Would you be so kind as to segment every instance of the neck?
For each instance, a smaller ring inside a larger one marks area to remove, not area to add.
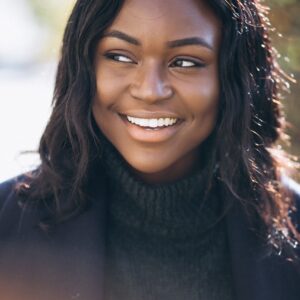
[[[135,175],[138,178],[142,181],[149,184],[161,184],[174,182],[192,174],[197,170],[199,170],[200,160],[199,155],[199,151],[194,151],[194,153],[189,153],[174,164],[170,166],[163,170],[157,172],[149,173],[142,172],[135,169],[130,166],[128,166],[132,171]]]

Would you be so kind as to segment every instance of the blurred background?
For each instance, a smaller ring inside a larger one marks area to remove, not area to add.
[[[51,110],[51,105],[56,67],[61,43],[63,30],[75,0],[0,0],[0,34],[1,38],[0,47],[0,139],[1,143],[0,168],[0,182],[34,167],[39,161],[35,151],[38,146],[39,139],[44,129]],[[291,125],[288,132],[291,136],[290,154],[300,156],[300,102],[298,98],[300,94],[300,0],[266,0],[263,2],[271,7],[270,16],[271,22],[274,28],[272,35],[273,42],[279,53],[278,59],[284,71],[291,77],[299,81],[291,85],[291,93],[286,95],[284,103],[286,114]]]
[[[0,45],[0,139],[1,143],[0,168],[0,182],[34,167],[39,161],[38,156],[34,152],[38,146],[39,140],[50,114],[57,60],[59,54],[63,30],[75,0],[0,0],[0,34],[1,38]]]

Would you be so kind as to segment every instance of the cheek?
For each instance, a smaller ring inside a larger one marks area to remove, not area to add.
[[[216,74],[212,74],[206,76],[202,76],[200,80],[188,89],[189,93],[185,93],[186,97],[186,104],[193,118],[196,122],[200,122],[204,120],[209,120],[214,121],[215,118],[218,111],[219,101],[219,81]]]
[[[216,122],[219,109],[219,82],[216,77],[213,81],[211,76],[207,76],[207,78],[202,78],[190,91],[189,96],[186,101],[191,117],[192,121],[190,125],[191,139],[196,143],[200,143],[206,139],[214,129]]]
[[[117,91],[119,89],[115,89],[120,85],[116,85],[115,80],[117,80],[108,74],[102,76],[101,72],[97,72],[96,79],[97,77],[97,87],[96,100],[101,106],[105,107],[109,107],[114,101],[112,100],[116,97]]]
[[[104,63],[104,66],[97,68],[96,73],[96,94],[93,100],[93,106],[92,111],[96,122],[100,130],[112,141],[120,139],[120,136],[116,136],[116,132],[119,132],[118,128],[120,120],[117,114],[118,108],[124,97],[126,88],[126,84],[124,84],[124,77],[116,76],[115,72],[112,72],[110,68],[106,68]]]
[[[100,101],[102,106],[109,108],[112,106],[117,105],[119,101],[121,101],[122,96],[125,95],[128,78],[126,74],[125,70],[119,70],[119,71],[107,66],[105,61],[101,61],[103,62],[98,62],[98,66],[96,72],[96,79],[97,95],[98,101]]]
[[[96,88],[97,86],[96,94],[93,100],[93,107],[92,109],[93,115],[99,128],[104,132],[106,131],[105,125],[107,124],[107,120],[109,117],[109,111],[111,106],[113,106],[113,100],[115,96],[112,81],[109,77],[105,76],[101,76],[101,71],[97,70],[96,77]]]

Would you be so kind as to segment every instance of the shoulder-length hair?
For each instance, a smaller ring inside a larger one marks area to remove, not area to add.
[[[298,236],[296,230],[290,219],[290,212],[293,208],[293,201],[284,191],[281,181],[281,175],[284,168],[284,162],[290,162],[282,155],[278,155],[277,144],[284,136],[285,120],[281,110],[280,95],[286,84],[284,76],[275,59],[275,52],[270,43],[270,28],[266,9],[256,0],[213,0],[208,2],[223,23],[223,31],[219,62],[220,92],[220,105],[217,125],[210,139],[209,148],[208,177],[211,184],[215,180],[235,198],[240,201],[252,218],[259,221],[261,230],[268,235],[272,242],[278,246],[281,240],[291,241]],[[65,30],[61,55],[57,72],[52,114],[40,142],[39,151],[41,163],[37,171],[32,173],[19,188],[19,192],[25,194],[30,201],[50,201],[52,209],[52,219],[56,222],[61,222],[78,214],[86,207],[88,187],[96,165],[101,157],[101,144],[97,135],[92,114],[92,101],[96,92],[94,60],[96,46],[107,28],[111,25],[121,8],[124,1],[118,0],[77,0]],[[215,166],[219,167],[215,177]],[[68,193],[69,197],[59,197]]]

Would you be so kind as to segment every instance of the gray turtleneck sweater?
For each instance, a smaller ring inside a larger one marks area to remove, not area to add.
[[[108,228],[105,300],[233,300],[233,292],[229,257],[224,222],[219,220],[221,204],[221,199],[212,194],[204,201],[204,179],[203,172],[199,171],[186,178],[170,184],[156,185],[151,185],[143,183],[132,174],[126,163],[112,146],[106,143],[104,154],[105,165],[109,180],[110,195]]]

